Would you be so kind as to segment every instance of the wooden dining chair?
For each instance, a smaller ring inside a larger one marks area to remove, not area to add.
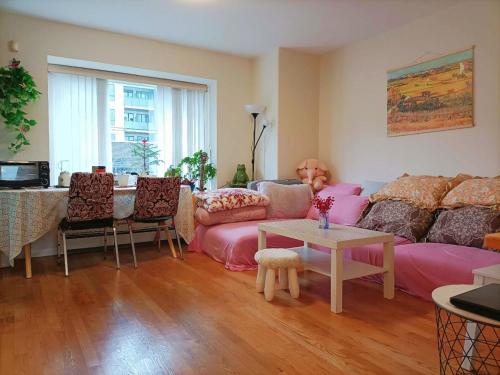
[[[97,229],[104,230],[104,243],[106,251],[107,240],[106,242],[108,228],[112,230],[114,238],[116,264],[116,268],[119,269],[120,265],[118,249],[117,235],[113,217],[114,193],[113,189],[114,183],[113,174],[109,173],[88,173],[78,172],[72,174],[70,182],[69,195],[66,217],[60,223],[58,229],[58,259],[60,255],[60,249],[59,238],[62,237],[65,271],[65,275],[68,276],[68,258],[67,239],[72,238],[90,237],[101,236],[102,231],[96,232]]]
[[[134,228],[133,227],[135,223],[146,223],[155,224],[157,231],[163,228],[173,257],[177,258],[176,251],[170,234],[170,230],[174,230],[177,240],[181,259],[184,259],[184,257],[179,235],[175,223],[175,217],[178,208],[180,189],[180,177],[166,177],[162,178],[154,177],[138,177],[135,201],[133,214],[127,221],[134,260],[136,266],[135,244],[133,237]]]

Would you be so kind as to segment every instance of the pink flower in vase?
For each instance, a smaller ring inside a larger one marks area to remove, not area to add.
[[[319,210],[319,227],[322,229],[329,229],[328,213],[332,206],[335,200],[333,196],[329,196],[325,198],[321,198],[320,196],[316,195],[313,199],[312,203],[315,208]]]

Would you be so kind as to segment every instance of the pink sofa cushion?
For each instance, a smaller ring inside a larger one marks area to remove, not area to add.
[[[248,221],[255,220],[261,220],[266,218],[266,207],[258,206],[250,206],[241,208],[215,212],[209,212],[205,209],[200,207],[196,208],[195,217],[198,223],[209,226],[224,223]]]
[[[356,224],[369,202],[369,198],[355,195],[337,195],[332,207],[329,212],[329,222],[344,225],[352,225]],[[319,217],[319,213],[318,209],[311,205],[306,218],[317,220]]]
[[[472,270],[500,263],[500,253],[471,247],[437,243],[409,243],[395,246],[395,270],[396,286],[400,289],[430,301],[432,290],[443,285],[456,284],[469,284],[473,282]],[[351,248],[352,259],[369,263],[374,265],[381,266],[383,261],[383,250],[380,244]],[[381,276],[376,279],[381,282]]]
[[[337,184],[327,185],[321,190],[316,194],[322,197],[333,196],[335,197],[339,195],[360,195],[362,189],[361,185],[357,184],[345,183],[335,183]]]
[[[258,184],[258,190],[259,192],[269,197],[270,202],[267,208],[267,218],[277,218],[281,219],[288,218],[304,218],[306,215],[310,207],[313,196],[310,186],[307,184],[283,185],[272,182],[265,181]]]

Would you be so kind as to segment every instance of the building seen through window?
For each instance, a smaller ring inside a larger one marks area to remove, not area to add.
[[[132,151],[133,144],[145,140],[152,143],[157,143],[157,131],[154,120],[156,88],[148,85],[133,85],[110,81],[108,84],[108,92],[109,124],[111,127],[113,173],[117,174],[135,172],[140,165],[141,161],[132,155]]]

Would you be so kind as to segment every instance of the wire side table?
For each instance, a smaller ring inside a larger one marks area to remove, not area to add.
[[[456,374],[475,374],[500,375],[500,321],[495,320],[460,309],[450,303],[450,297],[460,294],[479,287],[479,285],[449,285],[435,289],[432,294],[435,305],[440,371],[441,375]]]

